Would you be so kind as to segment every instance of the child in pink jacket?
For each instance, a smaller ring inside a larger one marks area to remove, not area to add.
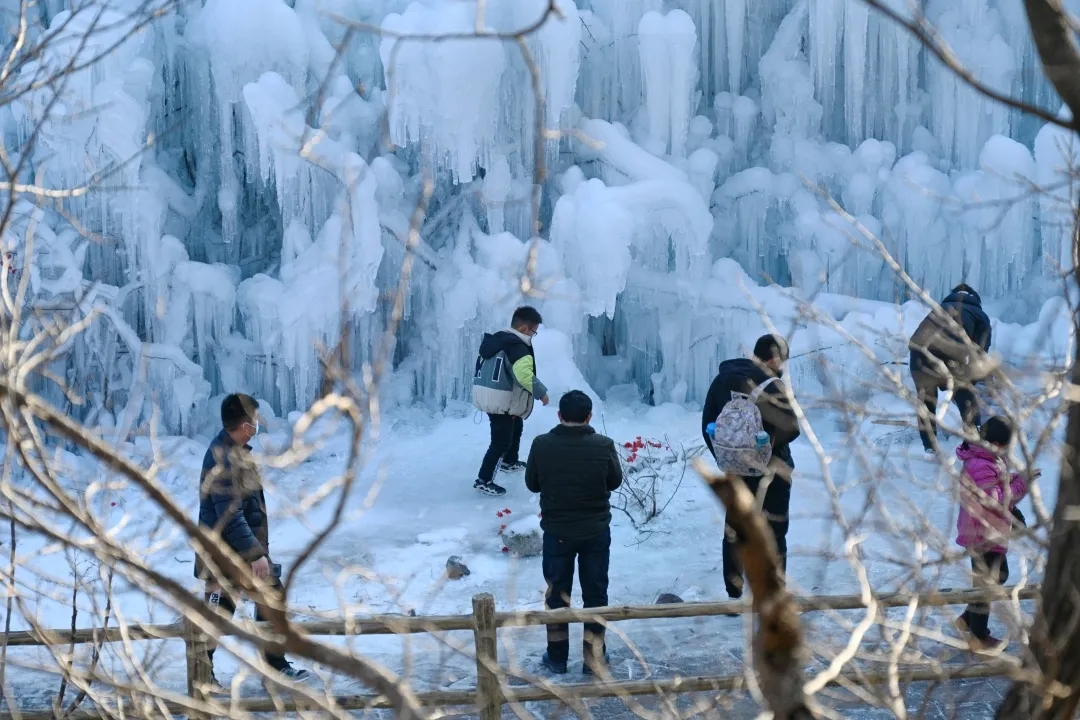
[[[998,416],[990,419],[980,427],[980,436],[987,447],[964,442],[957,448],[956,455],[963,463],[957,543],[971,552],[975,586],[1005,585],[1009,573],[1006,555],[1012,528],[1013,508],[1028,492],[1028,482],[1018,474],[1009,472],[1004,458],[1013,439],[1013,428],[1006,418]],[[972,603],[956,621],[957,628],[969,636],[971,647],[977,650],[1000,648],[1005,644],[991,635],[988,626],[990,608],[988,603]]]

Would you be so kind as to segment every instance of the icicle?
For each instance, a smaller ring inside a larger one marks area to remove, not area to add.
[[[1044,273],[1050,277],[1055,278],[1072,273],[1074,266],[1074,223],[1072,203],[1064,201],[1060,191],[1039,193],[1038,202],[1041,231]],[[1069,188],[1073,186],[1072,175],[1074,168],[1080,165],[1080,144],[1076,134],[1054,124],[1047,124],[1038,132],[1034,145],[1038,184],[1044,188]],[[1064,106],[1058,115],[1067,119],[1070,115]]]
[[[436,43],[416,42],[400,44],[392,37],[384,37],[379,47],[388,85],[391,89],[390,132],[392,141],[398,145],[419,142],[423,152],[453,173],[456,180],[470,180],[479,166],[488,164],[492,142],[496,138],[502,111],[498,94],[506,56],[501,43],[477,39],[454,39]],[[402,14],[388,14],[381,25],[387,30],[402,34],[439,34],[475,31],[475,9],[471,4],[440,0],[427,7],[414,3]]]
[[[940,62],[932,59],[927,69],[928,86],[931,96],[932,131],[942,140],[947,157],[958,167],[971,168],[977,164],[979,151],[991,136],[1008,132],[1009,110],[971,88]],[[1013,52],[990,23],[981,23],[986,15],[986,0],[966,0],[943,14],[938,21],[939,31],[952,48],[960,62],[990,87],[1005,93],[1011,89],[1016,68]]]
[[[773,194],[775,183],[775,176],[767,168],[751,168],[732,176],[721,188],[721,192],[734,202],[737,225],[736,241],[739,249],[736,254],[751,277],[760,277],[761,273],[766,271],[765,259],[772,249],[768,239],[766,223],[766,215],[773,202]]]
[[[512,182],[509,165],[504,155],[498,155],[488,169],[483,182],[481,197],[487,214],[489,231],[493,234],[503,232],[505,228],[505,205],[511,192]]]
[[[839,93],[840,85],[840,64],[843,59],[845,74],[853,71],[850,58],[844,53],[847,47],[845,33],[848,23],[847,14],[856,10],[858,3],[851,3],[846,0],[810,0],[808,41],[810,69],[813,75],[816,97],[825,110],[827,131],[833,132],[835,117],[841,105]],[[851,96],[846,96],[844,101],[849,101]]]
[[[560,19],[554,14],[548,16],[548,20],[531,37],[530,43],[533,47],[545,87],[545,120],[548,128],[557,129],[563,126],[564,113],[573,105],[581,64],[582,23],[574,0],[559,0],[558,5],[564,17]],[[558,144],[551,144],[552,148],[557,152]],[[545,10],[543,2],[541,11]]]
[[[595,316],[605,314],[610,317],[614,315],[617,297],[624,288],[631,262],[630,247],[636,228],[636,222],[633,213],[621,203],[617,195],[598,180],[594,179],[579,184],[573,192],[562,196],[556,204],[551,227],[551,243],[559,254],[567,277],[573,280],[581,290],[580,304],[582,312]]]
[[[749,155],[753,134],[756,129],[760,114],[757,104],[747,96],[739,96],[734,102],[732,109],[734,124],[734,132],[732,136],[739,170],[743,168],[749,163]]]
[[[615,93],[617,113],[619,117],[632,115],[642,103],[643,91],[637,34],[640,21],[649,12],[661,12],[663,4],[661,0],[592,0],[592,11],[610,28],[614,62],[607,70],[613,74],[612,87]]]
[[[807,30],[808,8],[806,0],[799,0],[782,22],[768,50],[761,59],[760,64],[763,115],[767,123],[775,123],[776,134],[806,138],[813,137],[819,133],[823,110],[821,106],[814,98],[814,89],[807,64],[801,53],[802,40]]]
[[[925,155],[914,152],[897,162],[886,187],[882,219],[888,231],[882,239],[887,248],[917,283],[933,296],[939,297],[958,282],[955,278],[962,267],[964,249],[948,241],[948,229],[942,215],[942,204],[951,200],[952,188],[947,176],[930,166]]]
[[[638,35],[641,65],[646,93],[646,107],[649,124],[649,150],[655,154],[669,153],[677,157],[684,156],[698,71],[693,63],[696,32],[688,13],[676,9],[665,16],[655,12],[646,13],[639,24]]]
[[[299,96],[290,84],[277,73],[267,72],[257,82],[246,84],[241,92],[250,117],[251,137],[247,158],[265,184],[272,178],[279,210],[286,225],[298,220],[309,226],[317,226],[324,222],[331,212],[330,203],[337,189],[325,171],[334,169],[345,152],[337,142],[322,136],[317,142],[311,142],[316,132],[306,126]]]
[[[1026,147],[1006,137],[994,136],[987,143],[980,154],[979,162],[984,181],[983,203],[998,203],[991,226],[982,228],[984,273],[981,287],[985,287],[990,297],[1002,298],[1020,292],[1035,261],[1035,243],[1031,241],[1035,236],[1034,217],[1036,205],[1031,189],[1036,177],[1035,161]]]
[[[640,57],[642,79],[645,90],[646,112],[650,145],[646,149],[658,156],[667,152],[670,135],[672,76],[672,71],[668,49],[667,28],[665,19],[659,12],[649,12],[642,17],[637,32]]]
[[[698,77],[698,72],[694,62],[697,33],[693,22],[688,14],[680,10],[673,10],[667,16],[668,51],[670,55],[671,75],[670,103],[671,102],[669,123],[671,134],[670,146],[672,155],[676,157],[684,157],[686,153],[686,139],[695,104],[695,93]]]
[[[714,100],[713,106],[717,119],[717,130],[719,134],[733,137],[734,131],[734,123],[733,106],[735,101],[735,97],[732,93],[724,91],[717,94]]]
[[[582,26],[581,41],[583,47],[578,89],[578,101],[585,115],[613,121],[620,115],[618,103],[618,92],[615,81],[615,74],[611,71],[615,62],[614,42],[606,25],[591,11],[581,10],[579,14]]]
[[[870,11],[869,6],[861,2],[855,2],[848,5],[844,18],[844,114],[847,141],[853,145],[865,139],[865,118],[864,105],[866,101],[867,55],[867,45]],[[822,99],[822,103],[827,109],[830,105]]]
[[[726,45],[727,49],[728,91],[737,94],[741,92],[743,87],[745,35],[747,23],[747,7],[749,0],[723,0],[724,6]]]

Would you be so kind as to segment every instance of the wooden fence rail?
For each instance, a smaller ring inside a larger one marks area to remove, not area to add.
[[[483,720],[497,720],[508,703],[577,698],[615,697],[675,693],[731,691],[745,686],[744,675],[734,675],[541,686],[506,686],[501,680],[498,662],[497,629],[561,623],[606,622],[718,616],[751,611],[748,601],[685,603],[654,606],[613,606],[601,608],[542,611],[495,612],[494,598],[487,593],[474,596],[472,615],[414,617],[398,615],[367,616],[362,618],[295,622],[294,626],[311,636],[345,636],[407,634],[473,631],[478,681],[475,690],[418,692],[419,703],[433,707],[472,707]],[[8,634],[8,647],[185,638],[188,671],[187,697],[183,699],[144,699],[149,709],[200,718],[233,711],[256,712],[291,711],[317,708],[311,701],[297,698],[216,699],[204,696],[200,689],[208,677],[205,636],[182,622],[168,624],[128,626],[124,628],[20,631]],[[994,600],[1029,600],[1038,596],[1038,586],[1016,586],[993,589],[881,594],[873,598],[879,608],[908,606],[913,600],[920,605],[934,607]],[[1000,661],[957,667],[924,667],[901,669],[899,678],[909,681],[1000,676],[1014,671],[1015,664]],[[797,604],[803,612],[855,610],[867,607],[861,595],[798,597]],[[387,698],[373,695],[351,695],[332,698],[343,710],[390,708]],[[832,679],[829,684],[879,685],[889,680],[886,674],[846,673]],[[0,720],[43,720],[54,717],[52,710],[0,713]],[[65,716],[70,720],[101,717],[101,711],[87,710]],[[138,707],[125,699],[124,715],[139,716]]]

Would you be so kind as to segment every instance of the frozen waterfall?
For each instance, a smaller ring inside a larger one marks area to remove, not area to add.
[[[478,333],[501,326],[526,296],[571,340],[573,356],[596,389],[633,384],[654,401],[700,399],[717,362],[758,329],[755,303],[790,311],[765,284],[893,302],[910,297],[865,233],[873,233],[906,273],[937,297],[962,280],[977,286],[987,302],[1016,298],[1013,321],[1031,321],[1070,265],[1075,189],[1066,185],[1076,137],[1005,109],[971,90],[894,22],[858,0],[564,0],[545,18],[545,0],[212,0],[178,3],[171,13],[138,28],[103,0],[86,0],[84,9],[30,13],[32,38],[55,30],[58,40],[20,66],[21,93],[0,109],[0,130],[8,156],[27,159],[25,176],[53,190],[82,188],[55,205],[19,198],[3,231],[5,250],[30,281],[28,337],[50,319],[96,318],[86,338],[64,344],[50,372],[85,390],[88,402],[76,406],[44,375],[38,389],[77,416],[125,429],[158,417],[171,433],[194,430],[214,397],[233,390],[252,392],[282,414],[309,404],[322,387],[322,360],[335,353],[356,373],[384,354],[388,362],[387,403],[418,402],[444,407],[466,399]],[[1043,77],[1017,0],[926,2],[927,16],[959,58],[987,85],[1053,109],[1060,103]],[[99,55],[60,85],[34,84],[36,76]],[[384,331],[396,302],[402,310],[399,332],[387,346]],[[106,31],[90,33],[94,8],[105,11]],[[341,17],[383,30],[379,36],[342,25]],[[427,205],[414,234],[410,223],[421,200]],[[906,0],[888,0],[897,13],[911,12]]]

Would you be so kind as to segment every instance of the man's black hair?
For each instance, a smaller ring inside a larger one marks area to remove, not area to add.
[[[592,402],[588,395],[579,390],[571,390],[564,394],[559,400],[559,413],[563,422],[580,424],[587,422],[593,407]]]
[[[1013,437],[1013,425],[1007,418],[1000,416],[995,416],[987,420],[980,428],[980,435],[985,442],[1003,447],[1007,447],[1011,445]]]
[[[223,428],[227,431],[231,432],[236,430],[245,423],[253,422],[259,405],[258,401],[250,395],[236,393],[226,396],[221,405],[221,417]]]
[[[543,322],[540,313],[534,308],[530,306],[521,306],[514,311],[511,322],[511,326],[515,328],[523,326],[538,326]]]
[[[754,356],[763,362],[767,362],[774,359],[778,359],[783,362],[787,361],[789,357],[789,350],[788,345],[785,339],[778,335],[767,334],[760,337],[756,342],[754,348]]]
[[[955,293],[962,292],[977,295],[976,291],[972,287],[967,284],[962,282],[953,288],[950,292]]]

